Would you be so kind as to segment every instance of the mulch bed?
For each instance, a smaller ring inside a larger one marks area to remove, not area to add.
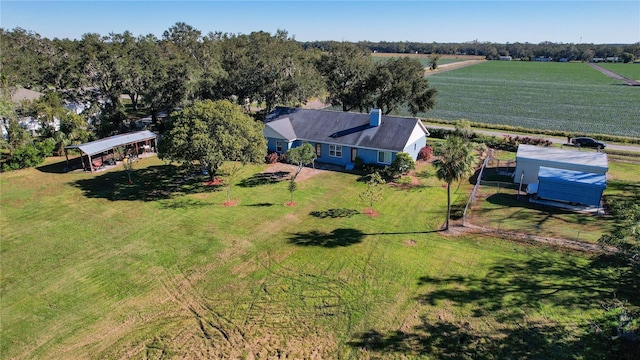
[[[222,184],[223,182],[223,180],[219,178],[215,178],[213,181],[209,181],[203,182],[204,185],[209,186],[217,186]]]
[[[372,209],[368,208],[364,210],[363,209],[362,213],[373,218],[377,217],[379,214],[379,213]]]

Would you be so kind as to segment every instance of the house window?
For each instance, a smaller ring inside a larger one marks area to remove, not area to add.
[[[276,141],[276,151],[280,153],[282,152],[282,141]]]
[[[336,145],[329,145],[329,156],[333,157],[337,157],[341,158],[342,156],[342,146]]]
[[[383,151],[379,151],[378,154],[378,162],[381,163],[385,164],[389,164],[391,163],[392,153],[390,152]]]

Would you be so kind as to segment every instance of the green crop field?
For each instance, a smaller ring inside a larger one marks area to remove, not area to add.
[[[625,64],[619,63],[598,63],[597,65],[604,68],[614,72],[629,79],[634,80],[640,81],[640,64],[634,63],[629,63]]]
[[[505,61],[492,61],[429,76],[429,83],[438,90],[435,109],[418,116],[451,120],[466,119],[477,122],[518,126],[539,129],[563,130],[583,134],[601,133],[605,134],[640,137],[640,87],[627,86],[602,74],[585,63],[552,63]]]
[[[52,159],[43,167],[0,174],[0,256],[0,359],[242,358],[453,358],[514,359],[537,358],[619,358],[620,348],[610,346],[617,315],[606,311],[604,306],[615,299],[627,299],[632,306],[640,305],[639,272],[608,258],[519,243],[484,235],[447,234],[436,231],[443,222],[447,194],[428,163],[419,168],[419,185],[385,186],[382,200],[374,205],[378,217],[365,216],[359,196],[366,186],[353,174],[321,171],[300,180],[294,206],[284,206],[289,199],[286,182],[259,175],[267,166],[245,166],[230,196],[239,204],[225,207],[226,191],[206,185],[178,168],[151,157],[136,163],[130,185],[122,168],[94,174],[79,172],[63,173],[61,159]],[[471,185],[466,180],[451,193],[457,210],[465,204]]]

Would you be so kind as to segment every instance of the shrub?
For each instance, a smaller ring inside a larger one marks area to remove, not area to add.
[[[273,164],[277,162],[279,158],[279,156],[277,152],[270,152],[266,155],[265,162],[268,164]]]
[[[412,169],[415,169],[415,163],[411,156],[405,152],[398,152],[395,158],[387,171],[389,176],[393,178],[405,173]]]
[[[16,149],[12,155],[2,166],[2,171],[6,171],[15,170],[38,166],[44,161],[45,157],[52,155],[55,145],[55,141],[50,138],[45,140],[23,145]]]
[[[418,154],[418,159],[423,160],[428,160],[432,157],[433,153],[433,149],[432,147],[427,145],[421,148]]]

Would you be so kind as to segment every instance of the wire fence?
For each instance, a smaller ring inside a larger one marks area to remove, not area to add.
[[[603,232],[600,214],[582,213],[548,205],[530,202],[527,194],[519,188],[519,184],[513,182],[512,175],[515,169],[515,161],[506,161],[489,157],[484,162],[479,172],[478,177],[467,203],[463,215],[463,226],[478,226],[500,232],[515,232],[539,236],[592,243],[597,242]]]

